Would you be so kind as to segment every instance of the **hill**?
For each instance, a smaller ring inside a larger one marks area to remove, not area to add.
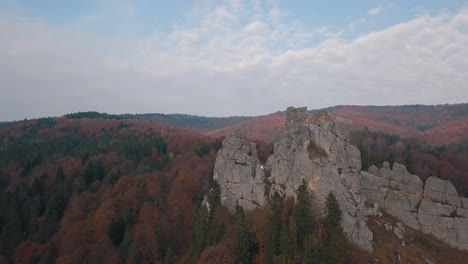
[[[120,116],[130,118],[149,120],[154,120],[166,122],[173,125],[186,128],[197,131],[205,131],[212,130],[235,125],[242,122],[253,119],[253,117],[236,116],[228,117],[207,117],[194,115],[182,114],[172,114],[150,113],[145,114],[123,115]]]
[[[216,195],[208,191],[215,185],[212,176],[217,151],[221,146],[221,138],[234,128],[241,128],[248,131],[248,136],[257,140],[259,161],[265,162],[272,150],[272,143],[284,125],[285,112],[278,112],[266,116],[217,119],[192,116],[137,117],[85,112],[54,118],[47,118],[7,123],[0,127],[0,212],[0,263],[117,263],[121,262],[204,263],[232,263],[235,258],[236,233],[239,221],[238,214],[233,214],[223,207],[216,207],[215,212],[209,215],[200,205],[205,201],[216,202]],[[423,137],[391,134],[357,125],[351,140],[364,154],[362,158],[368,166],[392,159],[406,165],[412,164],[412,171],[423,178],[433,173],[454,181],[459,193],[468,191],[467,177],[468,141],[439,146],[430,145]],[[432,247],[446,248],[441,242],[413,232],[418,241],[406,240],[408,250],[403,249],[392,240],[386,241],[386,235],[376,235],[376,255],[353,249],[348,253],[351,263],[369,262],[376,258],[383,261],[394,257],[394,249],[398,246],[403,258],[418,257],[417,264],[422,256],[439,260]],[[254,263],[262,263],[265,243],[265,229],[267,217],[273,208],[267,208],[246,214],[251,252]],[[456,128],[461,119],[454,117],[423,132],[444,135],[445,127]],[[367,124],[378,119],[379,114],[361,114],[361,120],[366,120]],[[344,119],[346,111],[337,109],[336,117]],[[284,210],[294,207],[294,201],[285,201]],[[454,259],[463,258],[464,252],[453,251]],[[283,213],[290,217],[294,210]],[[377,224],[373,228],[383,228]]]
[[[404,136],[416,135],[424,138],[431,144],[441,145],[455,143],[468,136],[468,104],[456,104],[452,105],[416,105],[394,106],[338,106],[326,109],[331,115],[341,119],[345,122],[362,127],[367,126],[370,130],[382,131],[388,133],[398,134]]]

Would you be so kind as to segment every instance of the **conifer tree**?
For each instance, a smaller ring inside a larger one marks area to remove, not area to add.
[[[208,215],[207,208],[202,204],[198,209],[195,216],[193,229],[192,244],[192,251],[191,262],[194,263],[196,261],[206,245],[207,232],[208,228]]]
[[[341,225],[342,213],[339,206],[338,202],[334,194],[331,191],[326,198],[326,206],[325,211],[326,215],[324,223],[326,228],[326,232],[324,249],[325,257],[328,263],[345,263],[346,251],[347,239],[343,229]]]
[[[296,234],[297,244],[299,249],[303,249],[305,244],[305,239],[308,235],[312,233],[314,227],[313,222],[313,217],[312,213],[310,197],[307,185],[305,180],[303,180],[297,191],[296,217]]]
[[[210,218],[212,218],[216,209],[220,207],[221,201],[221,189],[219,184],[217,180],[214,180],[213,184],[212,189],[208,197],[208,199],[210,206]]]
[[[250,263],[250,240],[249,236],[250,236],[248,228],[248,223],[243,208],[237,204],[236,207],[236,222],[235,253],[235,257],[236,263],[242,264],[246,264]]]

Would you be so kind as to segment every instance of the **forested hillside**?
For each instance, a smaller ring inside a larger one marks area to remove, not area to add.
[[[165,121],[138,119],[125,116],[85,112],[57,118],[46,118],[1,124],[0,133],[0,263],[288,263],[325,261],[329,263],[361,263],[374,259],[387,260],[393,258],[392,248],[385,248],[390,244],[396,246],[384,233],[374,239],[383,246],[377,245],[377,255],[364,253],[343,240],[344,234],[337,222],[340,217],[331,193],[326,211],[314,211],[307,188],[299,187],[297,200],[287,199],[273,193],[267,207],[245,212],[239,206],[234,213],[220,206],[219,188],[212,178],[213,168],[217,150],[221,147],[223,127],[205,135],[172,125]],[[443,146],[430,145],[424,138],[403,136],[361,128],[351,133],[350,141],[360,149],[364,170],[373,165],[381,166],[384,160],[404,163],[409,171],[424,178],[433,175],[452,180],[460,193],[467,195],[468,187],[466,174],[468,155],[467,140]],[[284,113],[280,112],[263,117],[259,117],[234,126],[255,132],[258,140],[274,137],[277,127],[283,126]],[[410,247],[428,256],[432,254],[425,244],[445,246],[415,232],[419,242]],[[272,152],[273,143],[257,140],[258,157],[263,163]],[[451,256],[464,256],[454,251]]]
[[[57,263],[118,263],[127,260],[143,261],[167,260],[171,263],[184,257],[190,248],[193,226],[193,217],[211,183],[211,172],[218,141],[204,138],[180,129],[152,121],[99,119],[49,118],[11,124],[0,130],[0,209],[2,213],[0,217],[1,236],[0,241],[0,253],[4,259],[16,263],[52,263],[55,258]],[[216,243],[221,240],[222,234],[213,239]]]

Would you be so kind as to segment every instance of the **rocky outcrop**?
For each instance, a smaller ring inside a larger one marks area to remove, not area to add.
[[[302,181],[306,180],[315,200],[315,204],[323,205],[327,194],[331,191],[335,193],[343,213],[343,226],[351,240],[365,249],[372,250],[373,235],[366,223],[366,215],[378,213],[377,207],[365,208],[366,200],[360,193],[360,187],[359,172],[361,167],[359,150],[348,143],[338,125],[329,122],[331,118],[323,114],[319,117],[312,120],[306,108],[288,108],[286,126],[274,148],[274,154],[268,158],[267,163],[262,165],[258,160],[255,153],[255,145],[248,143],[243,133],[238,131],[234,132],[224,140],[223,147],[218,153],[215,165],[214,176],[219,182],[222,188],[222,199],[225,206],[232,209],[237,202],[246,209],[264,205],[266,201],[264,194],[277,191],[288,196],[295,196],[295,192]]]
[[[247,141],[245,133],[236,129],[223,141],[223,145],[217,154],[214,170],[214,179],[218,180],[222,190],[222,195],[221,199],[223,204],[233,210],[236,203],[246,209],[252,209],[265,204],[266,200],[264,193],[264,172],[257,156],[256,145]]]
[[[418,211],[418,219],[422,232],[433,235],[454,247],[462,249],[468,249],[468,208],[462,204],[462,199],[458,195],[456,189],[450,181],[444,180],[434,177],[429,177],[426,181],[424,191],[424,196]]]
[[[468,211],[463,202],[465,199],[459,197],[455,188],[450,181],[440,179],[436,177],[429,177],[424,185],[418,176],[409,174],[403,165],[394,162],[392,170],[386,161],[380,170],[374,166],[370,167],[368,172],[361,172],[361,185],[364,193],[370,201],[376,202],[389,214],[399,219],[405,224],[412,228],[434,236],[452,246],[461,249],[468,249]]]
[[[360,193],[359,171],[361,167],[359,150],[347,142],[346,138],[340,137],[341,133],[335,124],[326,122],[304,123],[306,119],[302,113],[295,115],[295,109],[288,109],[287,117],[297,117],[297,120],[288,120],[279,141],[274,145],[274,154],[267,160],[267,166],[271,168],[271,176],[267,179],[272,185],[272,189],[293,197],[302,180],[306,180],[313,196],[316,204],[324,205],[325,197],[330,191],[334,192],[343,212],[343,227],[352,241],[364,248],[371,251],[373,236],[367,225],[366,220],[366,215],[375,211],[371,209],[365,209],[365,200]]]
[[[395,162],[391,170],[389,163],[385,162],[380,170],[373,166],[366,172],[361,172],[361,183],[362,189],[368,199],[380,205],[385,211],[391,215],[399,218],[405,224],[415,229],[419,229],[419,224],[417,220],[417,214],[419,205],[423,195],[423,184],[420,178],[407,172],[406,168],[402,165]]]
[[[305,108],[288,108],[285,127],[274,147],[274,151],[265,164],[261,164],[257,157],[255,144],[248,142],[243,131],[233,131],[223,142],[223,146],[218,153],[214,170],[214,178],[218,180],[222,189],[222,203],[232,210],[237,202],[246,209],[251,209],[265,205],[267,201],[267,195],[276,191],[293,198],[298,187],[304,179],[313,195],[314,205],[323,206],[327,194],[331,191],[335,194],[343,214],[342,225],[350,240],[365,250],[372,251],[373,235],[367,224],[367,217],[371,215],[379,215],[381,208],[408,226],[434,236],[457,248],[468,249],[468,199],[460,198],[451,183],[431,176],[424,185],[418,176],[410,174],[402,164],[394,163],[392,169],[386,161],[380,169],[372,165],[367,172],[361,171],[360,151],[348,142],[346,130],[323,112],[311,116]],[[395,231],[400,237],[404,232],[404,226]]]

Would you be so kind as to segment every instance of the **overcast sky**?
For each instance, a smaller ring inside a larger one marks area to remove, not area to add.
[[[0,120],[8,120],[61,115],[72,112],[92,110],[111,113],[184,113],[215,116],[267,114],[291,106],[307,106],[312,109],[342,104],[381,105],[461,103],[468,102],[468,6],[461,1],[416,1],[309,1],[239,0],[217,1],[210,0],[162,1],[139,0],[135,1],[101,0],[66,1],[0,0]]]

